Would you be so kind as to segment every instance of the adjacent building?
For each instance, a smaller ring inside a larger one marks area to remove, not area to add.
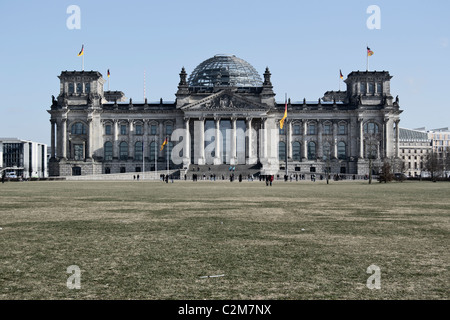
[[[43,178],[48,176],[47,159],[47,145],[41,143],[25,140],[21,140],[17,138],[0,138],[0,170],[8,172],[14,172],[18,177],[22,176],[24,178]]]
[[[50,175],[57,176],[146,171],[166,168],[168,162],[171,169],[179,168],[188,172],[194,167],[208,166],[212,170],[226,165],[257,168],[261,174],[285,173],[286,165],[289,171],[298,173],[323,172],[364,175],[369,173],[369,167],[374,171],[384,159],[399,160],[400,114],[399,99],[392,96],[390,88],[391,76],[388,71],[353,71],[345,79],[347,91],[329,91],[315,101],[286,101],[276,102],[269,69],[265,69],[262,77],[248,62],[232,55],[217,55],[200,63],[189,76],[183,67],[180,73],[175,101],[135,102],[120,91],[104,91],[105,80],[99,71],[64,71],[59,75],[60,89],[49,110],[51,127],[51,142],[49,166]],[[288,114],[282,130],[280,124],[286,109]],[[167,145],[160,147],[167,138]]]
[[[400,128],[400,156],[404,163],[403,172],[409,177],[423,177],[428,175],[425,169],[425,165],[426,155],[432,151],[432,140],[427,132],[402,128]]]

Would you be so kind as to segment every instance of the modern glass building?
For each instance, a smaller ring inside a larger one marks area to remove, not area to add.
[[[5,172],[14,172],[18,177],[29,178],[34,177],[39,178],[48,177],[47,161],[47,145],[31,141],[16,139],[18,138],[0,138],[0,169]]]

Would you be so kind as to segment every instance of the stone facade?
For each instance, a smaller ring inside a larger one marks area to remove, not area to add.
[[[260,165],[260,174],[275,174],[286,169],[286,147],[287,143],[287,167],[290,172],[324,172],[354,174],[368,174],[370,162],[399,158],[399,124],[401,112],[398,99],[394,99],[390,92],[390,75],[387,71],[351,72],[345,81],[348,90],[333,94],[329,91],[324,97],[314,102],[307,101],[279,103],[275,101],[270,71],[267,67],[260,85],[245,87],[228,84],[224,79],[232,79],[233,75],[224,68],[219,75],[221,79],[211,86],[192,86],[183,67],[181,72],[175,102],[143,103],[133,103],[132,98],[125,102],[125,96],[121,91],[103,92],[105,80],[98,71],[63,71],[59,77],[61,84],[58,97],[53,99],[50,110],[51,134],[51,157],[49,167],[50,175],[86,175],[104,173],[137,172],[153,170],[166,170],[168,161],[171,169],[188,169],[192,165]],[[279,125],[287,104],[287,118],[282,131]],[[167,137],[169,145],[160,148]],[[243,82],[241,72],[238,80]],[[253,73],[252,79],[258,78]]]

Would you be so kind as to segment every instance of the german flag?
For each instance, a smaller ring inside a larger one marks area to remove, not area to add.
[[[108,68],[107,72],[107,76],[109,79],[110,75],[110,70]]]
[[[343,79],[343,75],[340,69],[340,79]]]
[[[161,151],[163,150],[165,145],[167,144],[167,139],[168,141],[167,136],[166,138],[161,146],[160,152]]]
[[[372,56],[374,53],[368,46],[367,48],[367,54],[368,56]]]
[[[283,118],[280,121],[280,129],[283,129],[284,122],[287,116],[287,100],[285,103],[285,110]]]
[[[78,54],[78,56],[80,56],[84,55],[84,45],[82,45],[82,49],[81,50]]]

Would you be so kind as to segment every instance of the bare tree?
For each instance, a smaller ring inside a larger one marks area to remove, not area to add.
[[[387,160],[385,160],[382,165],[380,174],[379,175],[378,180],[380,183],[383,182],[387,183],[392,181],[394,177],[394,175],[392,172],[392,168],[390,162]]]
[[[433,181],[436,181],[437,178],[441,176],[444,168],[443,165],[442,161],[439,157],[438,154],[433,151],[432,151],[425,156],[424,167],[425,170],[429,172]]]
[[[372,173],[374,170],[374,160],[378,159],[379,157],[379,153],[380,139],[379,135],[373,132],[367,132],[369,133],[365,133],[365,140],[364,138],[365,146],[365,155],[369,162],[369,184],[373,183],[372,182]]]

